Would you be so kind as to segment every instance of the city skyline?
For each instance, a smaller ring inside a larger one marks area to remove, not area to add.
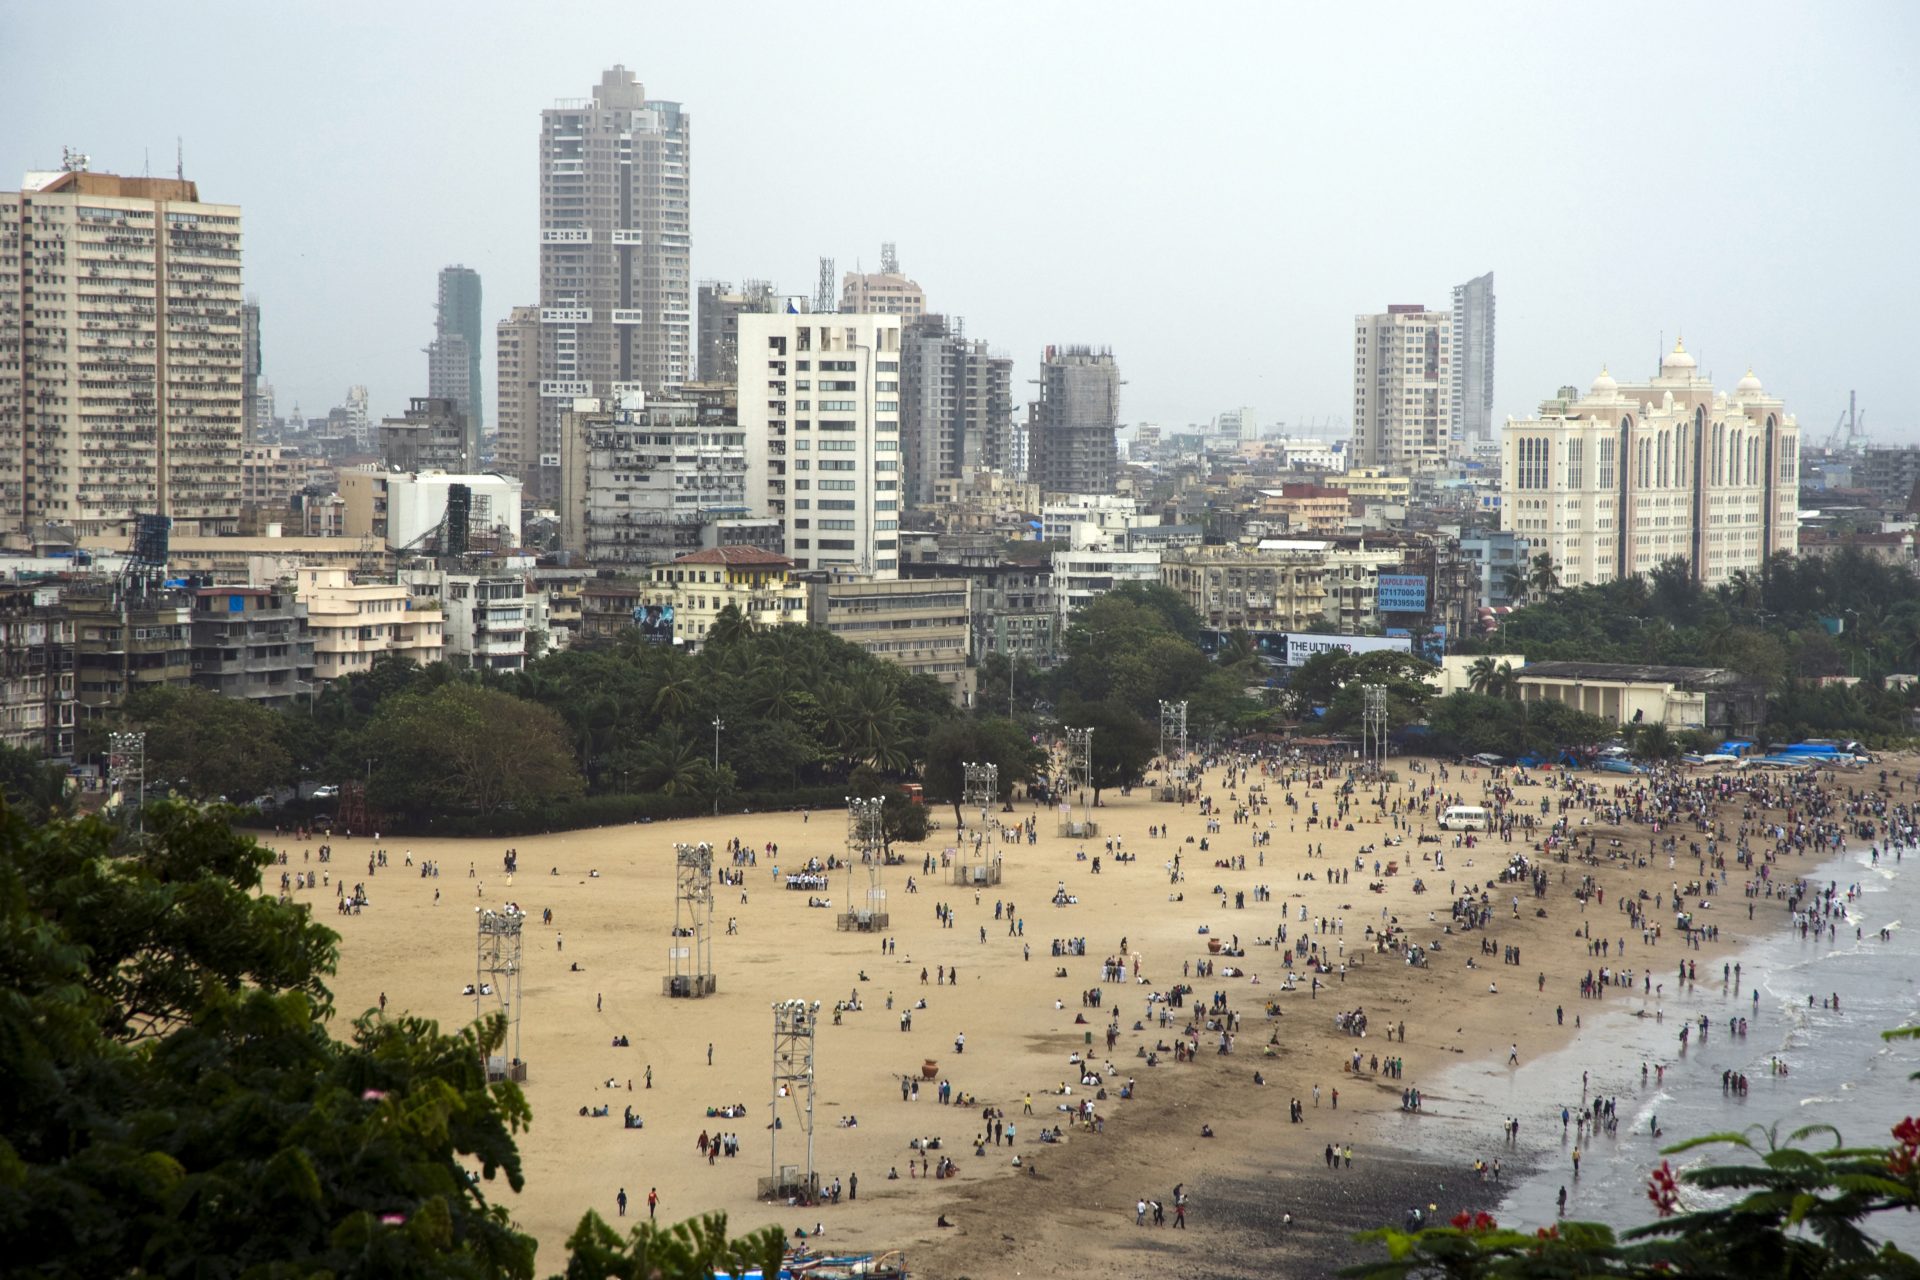
[[[179,146],[203,197],[247,211],[246,291],[261,297],[265,371],[281,409],[321,413],[366,383],[378,418],[427,390],[418,355],[440,266],[464,261],[487,279],[487,329],[538,295],[537,114],[619,64],[702,120],[691,255],[693,280],[770,279],[784,294],[810,294],[818,256],[871,272],[887,241],[944,312],[1015,360],[1015,388],[1028,387],[1048,343],[1110,346],[1127,370],[1126,421],[1179,427],[1243,403],[1297,431],[1351,413],[1351,317],[1398,302],[1445,308],[1452,286],[1490,268],[1498,274],[1501,318],[1494,423],[1597,374],[1596,357],[1624,378],[1647,377],[1680,334],[1715,380],[1731,385],[1749,365],[1799,409],[1811,444],[1822,440],[1856,388],[1878,442],[1920,439],[1890,382],[1904,352],[1886,320],[1920,270],[1895,220],[1920,182],[1903,164],[1920,132],[1920,94],[1894,61],[1920,23],[1893,4],[1837,9],[1622,6],[1570,16],[1509,7],[1451,11],[1393,7],[1388,20],[1249,8],[1214,11],[1173,28],[1144,7],[1023,14],[1021,45],[1000,47],[1010,8],[822,29],[799,15],[757,12],[750,44],[727,9],[551,25],[512,7],[479,7],[493,41],[423,67],[412,54],[439,24],[432,10],[291,10],[257,21],[177,29],[152,12],[110,4],[85,34],[98,88],[69,95],[47,53],[77,34],[62,10],[13,3],[0,8],[0,105],[11,125],[0,148],[7,186],[74,145],[103,173],[172,175]],[[888,65],[917,40],[938,53],[915,68],[915,111],[874,110],[870,85],[809,86],[797,109],[858,122],[858,161],[842,182],[764,123],[809,54]],[[1764,91],[1719,95],[1674,86],[1653,57],[1621,58],[1607,93],[1573,93],[1586,49],[1630,45],[1651,34]],[[921,145],[933,120],[969,124],[986,156],[956,177],[946,148]],[[378,90],[311,99],[282,88],[323,74]],[[143,73],[166,59],[221,66],[222,79]],[[385,181],[410,192],[405,214],[385,198],[340,199]],[[1099,56],[1050,58],[1070,46]]]

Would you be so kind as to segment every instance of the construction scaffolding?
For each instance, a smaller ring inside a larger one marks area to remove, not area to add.
[[[675,922],[669,953],[669,973],[662,988],[667,996],[679,998],[697,998],[716,993],[717,979],[712,966],[710,932],[713,914],[713,850],[710,843],[675,843]]]
[[[505,1016],[508,1031],[499,1051],[490,1055],[485,1065],[488,1082],[527,1080],[527,1066],[521,1056],[522,935],[525,916],[511,905],[498,910],[477,908],[476,976],[470,993],[474,996],[476,1022],[491,1012]]]
[[[1092,838],[1098,834],[1097,824],[1093,822],[1091,812],[1093,793],[1092,741],[1094,728],[1065,728],[1066,755],[1063,777],[1064,794],[1060,799],[1059,836],[1076,839]],[[1082,815],[1076,819],[1073,812],[1077,802]]]
[[[1163,801],[1174,801],[1179,797],[1179,775],[1188,752],[1188,731],[1187,724],[1189,703],[1185,701],[1174,702],[1162,700],[1160,704],[1160,752],[1165,776],[1157,798]]]
[[[992,807],[997,800],[999,771],[996,763],[963,762],[963,783],[962,804],[965,812],[978,812],[979,822],[970,832],[962,831],[961,854],[952,864],[952,883],[979,887],[1000,884],[1002,874],[1002,859],[995,849],[997,833],[990,817]]]
[[[884,799],[880,797],[848,797],[847,859],[848,884],[846,909],[836,917],[837,928],[844,931],[873,932],[890,927],[884,873],[886,849],[884,822]]]
[[[774,1028],[769,1134],[770,1174],[758,1181],[758,1198],[764,1202],[814,1203],[819,1193],[818,1177],[814,1170],[813,1125],[815,1094],[814,1058],[815,1032],[820,1006],[819,1001],[787,1000],[772,1004]],[[780,1139],[790,1116],[805,1139],[805,1164],[780,1164]]]

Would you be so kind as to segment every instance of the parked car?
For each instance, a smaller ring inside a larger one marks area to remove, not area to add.
[[[337,799],[340,793],[338,785],[327,784],[316,787],[312,793],[311,798],[316,800]]]

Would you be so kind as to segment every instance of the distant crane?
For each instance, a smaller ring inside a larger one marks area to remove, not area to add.
[[[1857,410],[1857,392],[1849,391],[1849,408],[1841,414],[1833,430],[1825,441],[1824,448],[1827,453],[1856,453],[1863,449],[1868,439],[1864,413]]]

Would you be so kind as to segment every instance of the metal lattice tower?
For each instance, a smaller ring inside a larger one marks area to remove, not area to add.
[[[988,815],[998,796],[998,766],[994,763],[963,762],[963,807],[969,811],[977,809],[980,814],[982,826],[986,826],[989,820]]]
[[[1188,751],[1188,737],[1187,720],[1189,703],[1185,701],[1173,702],[1162,700],[1160,704],[1160,751],[1168,769],[1173,770],[1179,761],[1183,761]]]
[[[665,986],[666,995],[677,997],[698,997],[715,993],[718,983],[712,967],[710,930],[713,916],[713,850],[710,843],[695,844],[676,843],[675,923],[670,952],[670,970]]]
[[[1380,684],[1362,685],[1363,701],[1363,765],[1377,773],[1384,769],[1387,742],[1388,720],[1387,688]]]
[[[847,797],[848,815],[847,845],[849,870],[847,910],[838,917],[840,928],[858,931],[882,930],[888,927],[889,921],[884,873],[886,846],[884,827],[884,797]],[[858,878],[863,870],[865,875],[864,903],[857,903],[854,898]]]
[[[800,1193],[811,1199],[818,1193],[814,1170],[813,1125],[815,1097],[814,1051],[815,1033],[820,1006],[819,1001],[789,1000],[773,1003],[774,1030],[769,1134],[770,1176],[761,1188],[761,1199]],[[805,1164],[781,1166],[778,1151],[785,1118],[793,1117],[805,1139]]]
[[[836,282],[835,259],[823,256],[819,260],[818,278],[813,310],[817,313],[832,313],[838,310],[838,300]]]
[[[1065,731],[1067,746],[1066,773],[1070,787],[1078,792],[1079,800],[1083,807],[1089,804],[1089,795],[1092,789],[1092,775],[1091,754],[1094,729],[1090,727],[1077,729],[1068,727]]]
[[[124,810],[130,803],[143,829],[144,815],[145,731],[109,733],[109,789],[118,793]]]
[[[990,811],[998,797],[998,766],[994,763],[963,762],[963,781],[962,806],[968,810],[978,809],[981,820],[970,841],[962,840],[962,854],[953,864],[953,879],[956,884],[968,884],[977,887],[1000,884],[1002,872],[1002,858],[989,849],[995,838]]]
[[[521,1010],[523,913],[510,906],[497,910],[477,908],[476,974],[474,992],[476,1021],[490,1010],[506,1016],[508,1030],[503,1053],[494,1055],[486,1065],[488,1080],[525,1080],[526,1067],[521,1055]]]

